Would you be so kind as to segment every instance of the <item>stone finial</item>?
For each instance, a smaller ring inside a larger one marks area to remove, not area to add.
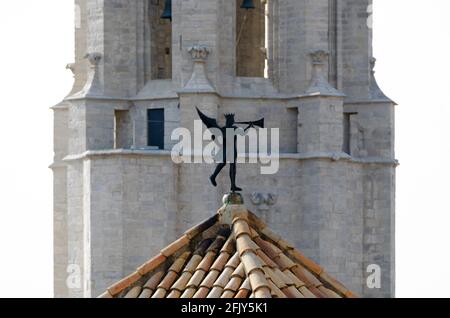
[[[223,200],[222,200],[224,204],[220,210],[218,211],[220,223],[223,224],[232,225],[234,220],[236,216],[244,216],[246,219],[248,216],[248,211],[244,204],[244,200],[241,194],[237,193],[229,193],[224,195]]]
[[[313,69],[312,72],[312,77],[311,81],[310,86],[306,92],[307,95],[313,95],[336,96],[343,96],[343,94],[334,88],[330,85],[327,79],[327,75],[325,67],[328,60],[329,54],[327,51],[321,50],[311,51],[310,55],[312,60]]]
[[[184,93],[217,93],[213,85],[209,80],[207,75],[206,66],[206,62],[208,57],[211,52],[209,48],[204,45],[194,45],[188,49],[194,63],[192,75],[190,79],[187,83],[185,87],[179,92]]]
[[[377,59],[375,57],[371,57],[369,61],[372,74],[375,74],[375,70],[374,70],[375,68]]]
[[[87,53],[84,58],[88,60],[91,65],[91,66],[95,67],[98,66],[99,63],[102,58],[102,54],[97,52],[92,52],[94,53]]]
[[[377,59],[375,57],[371,57],[369,60],[370,68],[370,90],[369,92],[370,96],[370,100],[375,101],[388,102],[392,102],[383,92],[380,88],[376,80],[375,75],[375,68]]]
[[[194,45],[188,49],[188,51],[191,55],[193,60],[195,61],[202,62],[206,62],[207,58],[210,53],[210,51],[206,46],[202,45]]]
[[[73,98],[86,97],[97,96],[101,96],[103,93],[103,86],[100,78],[98,66],[102,58],[102,53],[93,52],[92,53],[88,53],[83,57],[88,60],[90,64],[90,68],[87,73],[87,79],[82,90],[80,92],[76,93],[71,96]]]
[[[73,75],[75,75],[75,71],[76,63],[71,63],[67,64],[65,68],[66,68],[66,69],[71,71]]]
[[[318,50],[310,53],[313,63],[313,65],[325,65],[329,57],[329,53],[323,50]]]
[[[224,205],[242,205],[244,204],[244,200],[241,194],[237,193],[227,193],[229,194],[225,194],[222,200]]]

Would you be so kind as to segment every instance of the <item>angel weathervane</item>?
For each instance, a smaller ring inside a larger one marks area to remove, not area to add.
[[[216,187],[217,185],[216,179],[217,177],[225,167],[227,163],[227,129],[232,129],[234,131],[240,128],[236,124],[249,125],[243,130],[246,131],[251,128],[256,126],[264,128],[264,119],[252,122],[235,122],[235,114],[225,114],[226,122],[224,127],[219,126],[216,119],[210,118],[204,114],[197,108],[197,111],[202,121],[208,129],[217,129],[221,131],[223,139],[223,158],[222,162],[218,164],[214,172],[210,178],[211,183]],[[233,159],[230,163],[230,169],[231,191],[236,192],[242,191],[242,189],[236,186],[236,163],[238,154],[237,151],[237,136],[238,135],[234,134],[233,146],[234,148]]]

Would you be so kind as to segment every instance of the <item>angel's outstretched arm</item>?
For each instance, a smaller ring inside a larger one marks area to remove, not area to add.
[[[249,129],[255,127],[253,126],[255,125],[251,124],[246,128],[244,130],[246,133]]]

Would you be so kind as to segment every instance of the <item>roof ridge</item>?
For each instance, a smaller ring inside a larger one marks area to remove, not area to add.
[[[258,245],[253,240],[249,224],[248,213],[246,209],[239,208],[234,210],[234,206],[227,206],[225,213],[230,213],[229,217],[232,219],[231,224],[237,247],[237,251],[248,278],[255,298],[271,298],[272,296],[270,283],[267,279],[264,271],[263,264],[257,254]]]

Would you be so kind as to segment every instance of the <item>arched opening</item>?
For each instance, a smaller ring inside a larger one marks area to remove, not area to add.
[[[268,0],[236,0],[236,75],[240,77],[262,77],[268,78],[269,73],[268,60],[269,48],[268,50],[269,36],[269,11]]]
[[[151,80],[164,79],[172,79],[172,19],[166,14],[170,11],[171,15],[171,0],[149,0],[149,17],[151,40],[150,47],[151,69]]]

